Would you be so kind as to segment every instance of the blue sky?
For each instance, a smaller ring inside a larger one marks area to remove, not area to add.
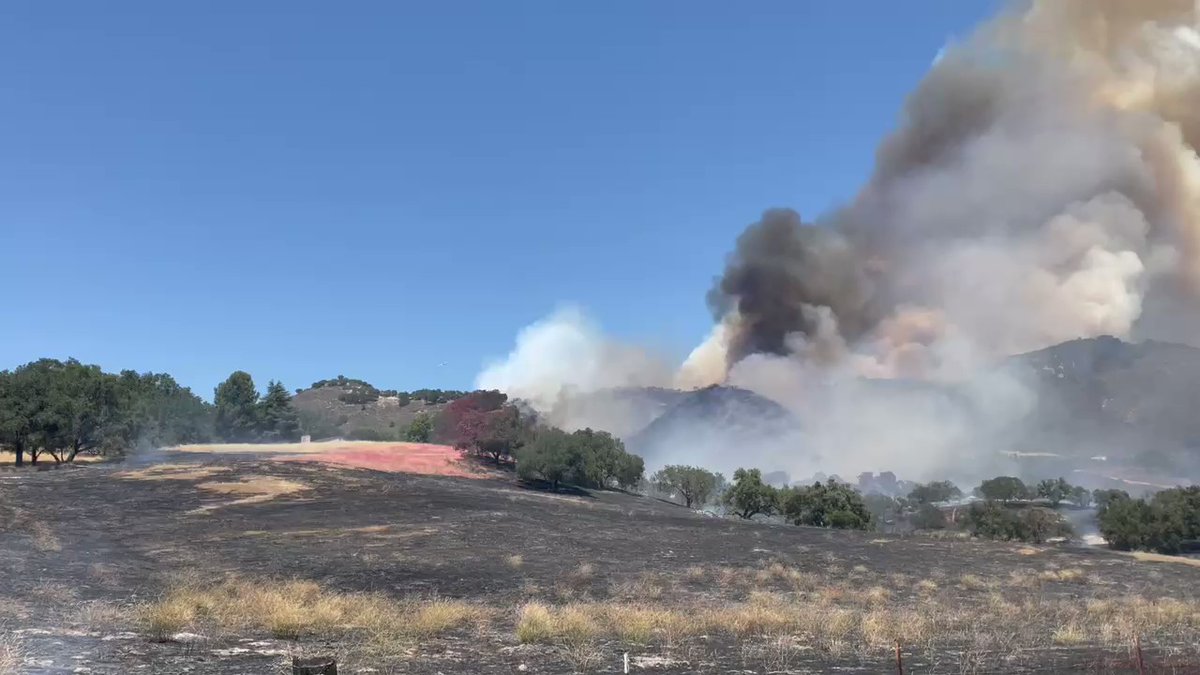
[[[738,3],[707,1],[525,2],[45,2],[25,0],[0,7],[0,291],[3,295],[0,369],[42,357],[75,357],[107,368],[167,371],[205,397],[233,369],[298,387],[341,373],[389,388],[467,388],[484,360],[506,354],[518,329],[568,302],[585,307],[610,333],[683,356],[712,326],[703,298],[738,233],[768,206],[791,206],[811,217],[850,197],[870,171],[875,144],[893,125],[902,102],[946,40],[966,34],[997,7],[995,0],[845,0]]]

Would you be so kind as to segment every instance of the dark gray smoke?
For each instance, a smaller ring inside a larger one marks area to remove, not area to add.
[[[771,210],[742,234],[708,301],[722,326],[710,348],[700,350],[706,369],[723,347],[726,370],[751,354],[805,354],[862,356],[885,376],[897,365],[942,369],[948,339],[989,358],[1026,351],[1074,338],[1097,336],[1180,338],[1200,323],[1200,164],[1195,153],[1200,134],[1200,11],[1192,0],[1035,0],[1017,3],[963,44],[948,49],[907,101],[895,132],[880,145],[872,178],[849,204],[814,225],[804,225],[792,210]]]
[[[738,238],[735,251],[729,258],[724,275],[708,295],[708,304],[718,320],[733,313],[740,317],[741,326],[729,348],[728,355],[733,363],[753,353],[790,354],[789,336],[797,332],[807,335],[816,335],[820,318],[813,313],[815,307],[829,307],[839,318],[842,333],[855,339],[870,327],[867,286],[855,254],[841,235],[833,230],[803,225],[798,213],[789,209],[774,209],[766,212],[760,221],[753,224]]]

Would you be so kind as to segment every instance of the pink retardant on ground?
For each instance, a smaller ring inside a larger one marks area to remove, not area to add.
[[[463,462],[459,451],[450,446],[415,443],[350,443],[345,445],[334,445],[319,452],[281,457],[282,461],[314,462],[382,471],[473,478],[482,478],[486,476]]]

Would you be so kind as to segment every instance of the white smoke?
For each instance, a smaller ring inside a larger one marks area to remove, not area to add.
[[[505,358],[490,362],[475,379],[476,389],[497,389],[524,400],[544,414],[552,411],[564,395],[579,395],[622,386],[660,386],[670,383],[673,369],[666,361],[646,349],[622,343],[605,336],[601,328],[578,307],[567,306],[520,330],[513,351]]]

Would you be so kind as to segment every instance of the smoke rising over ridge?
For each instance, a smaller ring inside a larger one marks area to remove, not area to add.
[[[616,385],[672,385],[688,388],[727,383],[770,397],[797,413],[806,425],[805,454],[841,464],[824,470],[848,471],[879,468],[878,461],[902,457],[921,472],[941,471],[967,448],[1000,448],[1011,442],[1012,430],[1036,403],[1038,392],[996,373],[979,377],[980,370],[1009,355],[1032,351],[1072,339],[1099,336],[1193,342],[1200,325],[1200,10],[1193,0],[1033,0],[1013,4],[968,39],[945,48],[903,107],[896,128],[878,147],[873,175],[849,203],[808,223],[789,209],[770,209],[742,233],[707,298],[715,329],[676,372],[627,366],[632,350],[605,368],[584,367]],[[860,378],[916,380],[955,384],[954,399],[863,384]],[[740,451],[738,462],[793,469],[799,460],[773,448],[763,457]],[[579,379],[546,377],[538,388],[555,392]]]
[[[985,358],[1028,351],[1073,338],[1103,335],[1179,338],[1183,318],[1195,317],[1200,286],[1200,166],[1194,149],[1200,133],[1200,17],[1192,0],[1115,1],[1050,0],[1021,4],[988,24],[967,42],[947,49],[905,105],[898,128],[878,149],[874,174],[852,202],[814,225],[804,225],[793,211],[771,210],[743,233],[708,301],[717,318],[738,328],[725,338],[727,367],[754,353],[794,354],[797,340],[818,358],[852,354],[863,358],[869,376],[938,376],[949,366],[942,344],[951,338]]]

